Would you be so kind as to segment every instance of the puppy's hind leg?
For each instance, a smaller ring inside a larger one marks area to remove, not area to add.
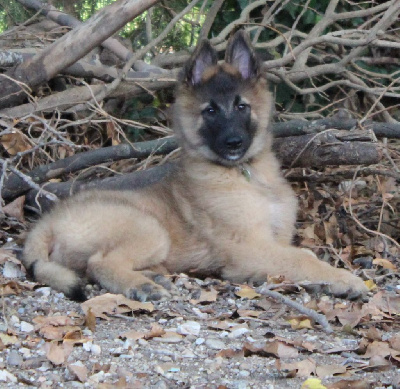
[[[154,233],[154,239],[149,240],[148,236],[144,239],[139,239],[123,240],[118,247],[107,252],[97,252],[89,258],[87,270],[88,277],[98,283],[103,287],[113,293],[122,293],[127,297],[139,301],[158,300],[170,297],[170,293],[165,289],[170,287],[164,276],[149,270],[155,268],[166,260],[169,250],[169,238],[163,230],[161,234]]]

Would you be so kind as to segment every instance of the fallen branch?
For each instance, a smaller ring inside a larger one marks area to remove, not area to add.
[[[296,137],[276,139],[273,146],[284,166],[290,166],[295,161],[297,166],[301,165],[322,167],[329,165],[337,166],[339,164],[374,164],[380,161],[381,155],[378,145],[370,142],[350,141],[341,142],[340,136],[344,132],[331,130],[329,133]],[[36,180],[43,182],[50,178],[54,178],[64,173],[77,171],[84,167],[94,166],[98,164],[126,158],[134,158],[138,156],[138,149],[142,149],[141,158],[147,156],[147,152],[152,153],[157,153],[170,152],[177,146],[173,136],[166,141],[162,139],[146,142],[146,147],[142,148],[140,144],[134,144],[135,150],[124,144],[82,153],[55,163],[35,169],[30,175],[35,174]],[[159,179],[164,175],[158,172],[157,167],[151,169],[148,183],[145,172],[134,173],[103,179],[94,180],[89,183],[77,182],[52,183],[43,185],[47,191],[55,193],[59,197],[65,197],[82,189],[94,188],[109,189],[125,189],[134,190],[152,182],[156,175]],[[11,200],[25,193],[27,187],[17,176],[10,176],[4,183],[2,194],[4,199]],[[43,210],[50,205],[33,191],[27,195],[27,202],[33,208],[37,200]],[[135,178],[137,173],[140,177],[139,181]],[[161,173],[165,169],[164,165],[160,169]],[[162,144],[165,149],[160,148]]]
[[[322,133],[304,135],[300,136],[283,138],[278,138],[274,140],[273,148],[284,167],[316,167],[346,165],[369,165],[378,163],[383,155],[376,143],[371,143],[374,137],[372,132],[365,131],[351,132],[331,129],[333,130],[326,130]]]
[[[76,28],[82,25],[82,22],[74,17],[63,12],[59,10],[50,4],[45,4],[38,0],[16,0],[20,3],[27,8],[32,9],[39,12],[44,16],[62,26],[68,26],[74,28]],[[102,44],[100,45],[110,50],[116,55],[123,61],[127,61],[133,54],[132,52],[120,43],[117,39],[111,37],[100,43]]]
[[[133,147],[128,144],[122,144],[115,146],[102,148],[90,151],[79,153],[67,158],[58,160],[50,164],[42,165],[25,175],[31,179],[36,185],[41,184],[53,178],[59,177],[65,174],[69,174],[107,162],[117,161],[122,159],[139,158],[145,158],[151,155],[165,155],[176,149],[177,145],[174,138],[163,138],[153,141],[136,143]],[[27,181],[21,178],[21,176],[14,173],[9,175],[4,181],[3,185],[2,194],[3,199],[7,201],[15,198],[21,195],[31,188]],[[60,188],[62,184],[57,184]],[[60,196],[65,198],[65,195]]]
[[[38,101],[0,110],[0,116],[15,118],[26,116],[38,112],[52,112],[55,110],[65,110],[78,104],[85,103],[91,99],[94,95],[98,94],[107,87],[103,85],[90,85],[90,87],[86,86],[82,86],[68,89],[66,91],[55,93],[45,97]],[[173,72],[157,76],[153,76],[148,79],[126,79],[119,84],[116,89],[112,91],[108,97],[112,98],[116,98],[120,97],[129,98],[142,94],[170,87],[175,84],[176,77]]]
[[[149,169],[102,179],[97,179],[90,181],[69,181],[61,183],[48,183],[41,186],[48,192],[53,193],[59,198],[64,198],[69,196],[82,190],[98,189],[103,190],[130,190],[143,188],[159,181],[168,174],[170,174],[174,171],[175,163],[167,163]],[[31,209],[40,212],[44,212],[50,209],[55,204],[36,190],[29,190],[26,194],[25,205]]]
[[[28,95],[24,88],[34,88],[38,86],[42,83],[49,80],[57,74],[63,69],[74,63],[122,27],[129,21],[155,4],[158,0],[118,0],[107,7],[105,7],[92,17],[84,24],[70,31],[52,44],[47,47],[35,57],[0,76],[0,108],[14,106],[24,100]]]
[[[316,133],[332,128],[342,130],[352,130],[360,127],[357,119],[349,118],[346,114],[345,118],[340,114],[332,117],[310,121],[304,120],[291,120],[286,122],[274,123],[273,128],[274,136],[278,138],[281,137],[295,136]],[[362,128],[367,129],[371,129],[374,133],[376,137],[380,138],[385,137],[393,139],[400,139],[400,123],[390,123],[374,122],[370,121],[363,124]]]
[[[328,173],[325,171],[320,172],[311,169],[297,168],[295,169],[291,169],[285,174],[285,178],[290,181],[301,182],[323,183],[332,182],[337,184],[345,180],[352,180],[354,175],[356,171],[354,168],[346,170],[341,169],[340,171],[336,171],[333,173]],[[384,170],[376,168],[366,167],[362,167],[357,170],[359,177],[364,177],[372,175],[387,177],[391,177],[397,180],[400,180],[400,174],[396,172],[388,170]]]
[[[83,60],[80,60],[60,71],[60,74],[68,75],[80,78],[95,78],[106,82],[110,82],[119,77],[121,77],[121,70],[116,68],[100,64],[97,62],[91,62]],[[35,50],[28,52],[26,50],[22,51],[9,50],[7,51],[0,51],[0,66],[9,67],[16,66],[31,59],[41,51]],[[128,71],[125,78],[132,79],[137,79],[150,78],[154,74],[164,74],[169,72],[156,67],[150,66],[152,65],[144,66],[142,60],[141,63],[138,67],[140,67],[141,71]]]
[[[295,309],[301,313],[311,318],[316,322],[320,324],[325,332],[329,333],[333,333],[333,330],[328,321],[324,315],[320,314],[313,310],[305,307],[302,305],[288,298],[277,292],[270,290],[269,285],[263,284],[262,286],[256,289],[257,293],[270,297],[277,301],[281,302],[290,307]]]

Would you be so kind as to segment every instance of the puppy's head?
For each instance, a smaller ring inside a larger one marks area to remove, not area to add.
[[[270,138],[268,131],[271,108],[271,98],[264,79],[260,75],[259,63],[247,35],[242,31],[238,31],[228,43],[224,63],[218,65],[217,54],[208,41],[201,42],[185,66],[183,72],[183,79],[177,90],[175,109],[175,123],[176,131],[184,151],[190,155],[194,156],[227,166],[233,166],[251,159],[265,148],[270,146]]]

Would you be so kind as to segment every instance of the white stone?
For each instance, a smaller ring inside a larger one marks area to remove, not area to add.
[[[87,341],[89,342],[84,342],[82,346],[82,347],[85,351],[90,352],[91,350],[91,348],[93,344],[91,341]]]
[[[211,338],[210,338],[205,341],[205,345],[211,349],[220,350],[225,348],[225,343],[220,340]]]
[[[7,382],[9,381],[12,382],[16,383],[17,382],[17,378],[12,374],[5,370],[0,370],[0,381]]]
[[[185,323],[179,326],[178,325],[177,331],[179,334],[186,335],[191,335],[198,336],[200,332],[201,327],[199,323],[197,322],[191,321],[189,321]]]
[[[46,297],[50,296],[51,292],[51,288],[49,287],[41,287],[35,290],[35,292],[36,294],[41,296]]]
[[[234,329],[230,334],[229,332],[228,338],[236,338],[240,337],[245,334],[249,332],[249,329],[245,328],[237,328],[239,329]]]
[[[22,321],[21,320],[20,327],[21,332],[29,333],[34,331],[34,326],[28,322]]]
[[[20,278],[25,275],[24,274],[21,269],[19,265],[10,261],[6,261],[3,268],[3,276],[7,278]]]
[[[91,348],[90,349],[90,350],[92,354],[97,356],[101,355],[101,348],[100,346],[96,344],[92,344]]]
[[[196,345],[200,345],[204,343],[205,341],[205,339],[203,338],[199,338],[197,339],[196,339],[195,343]]]

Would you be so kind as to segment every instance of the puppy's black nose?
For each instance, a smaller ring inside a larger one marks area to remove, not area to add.
[[[243,139],[239,136],[231,136],[225,140],[225,143],[228,149],[234,151],[232,150],[237,150],[241,147],[243,143]]]

